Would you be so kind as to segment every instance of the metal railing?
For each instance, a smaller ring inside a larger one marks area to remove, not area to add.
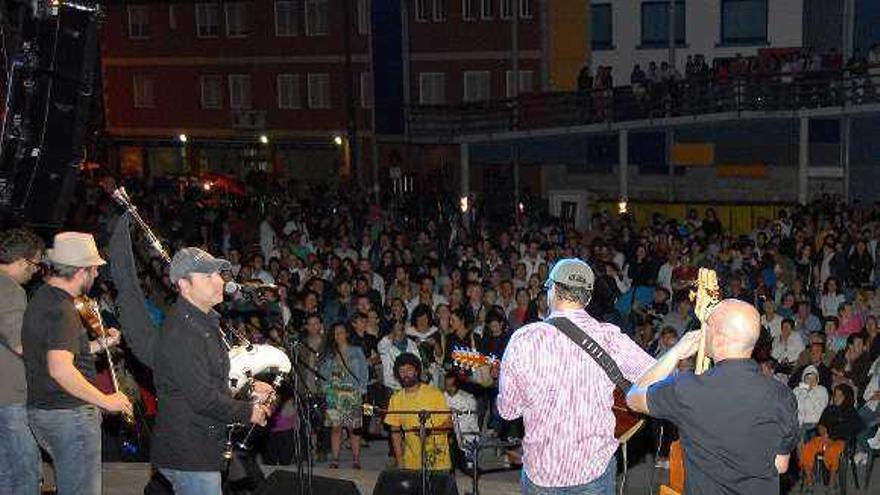
[[[880,65],[836,71],[817,71],[798,73],[753,73],[710,78],[693,78],[585,91],[529,93],[513,98],[449,105],[413,105],[408,108],[407,115],[410,136],[452,138],[462,135],[551,128],[730,112],[766,112],[846,106],[880,102]]]

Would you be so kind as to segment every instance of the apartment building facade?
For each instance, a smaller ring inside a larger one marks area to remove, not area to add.
[[[370,17],[369,0],[252,0],[219,2],[141,1],[108,3],[102,43],[102,66],[106,137],[124,171],[138,174],[195,173],[210,171],[241,175],[255,168],[306,176],[344,168],[348,134],[360,140],[369,129],[372,85],[368,55]]]
[[[103,33],[102,65],[106,134],[115,160],[132,173],[166,174],[211,171],[240,175],[255,167],[305,178],[352,172],[346,168],[354,159],[359,165],[357,173],[368,182],[373,161],[384,167],[424,163],[424,155],[437,155],[436,150],[408,151],[406,121],[412,106],[472,103],[536,91],[574,89],[578,71],[589,59],[588,3],[539,0],[339,0],[133,1],[109,3]],[[374,128],[380,144],[373,148]],[[515,63],[519,70],[518,78],[512,74]]]
[[[702,55],[711,66],[713,59],[733,58],[738,54],[745,56],[755,55],[761,48],[791,48],[804,46],[804,0],[676,0],[672,7],[669,0],[592,0],[590,6],[592,58],[592,67],[604,66],[611,67],[616,82],[627,83],[634,65],[639,64],[643,70],[652,62],[668,62],[672,55],[679,71],[683,73],[688,56]],[[670,53],[670,31],[675,30],[674,53]]]

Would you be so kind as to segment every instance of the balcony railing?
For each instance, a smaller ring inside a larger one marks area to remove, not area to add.
[[[796,74],[780,73],[761,74],[757,73],[721,78],[693,78],[585,91],[532,93],[520,95],[518,99],[501,99],[455,105],[430,106],[416,105],[409,107],[407,114],[410,136],[450,138],[460,135],[494,133],[518,130],[528,130],[686,116],[695,116],[725,112],[765,112],[834,107],[880,102],[880,65],[840,71],[815,71]]]

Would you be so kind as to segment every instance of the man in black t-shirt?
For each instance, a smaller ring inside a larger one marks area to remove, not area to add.
[[[106,263],[99,255],[92,235],[66,231],[55,236],[53,248],[47,252],[52,272],[44,285],[36,291],[25,312],[22,327],[23,354],[26,372],[28,417],[36,439],[53,459],[59,493],[81,495],[99,495],[101,491],[101,441],[99,408],[112,412],[132,413],[132,405],[123,393],[104,394],[94,386],[95,368],[93,354],[102,349],[102,343],[90,342],[73,299],[89,292],[98,273],[98,266]],[[113,346],[119,342],[119,332],[114,330],[104,344]]]
[[[709,317],[706,338],[706,354],[715,361],[715,367],[700,376],[687,372],[669,378],[679,361],[696,353],[700,338],[699,332],[689,332],[637,381],[628,393],[627,402],[631,409],[673,422],[679,428],[686,461],[685,493],[691,495],[740,494],[744,495],[780,493],[779,474],[787,472],[790,453],[795,447],[799,438],[796,399],[787,386],[761,373],[751,354],[760,334],[760,316],[753,306],[741,301],[729,299],[719,304]]]

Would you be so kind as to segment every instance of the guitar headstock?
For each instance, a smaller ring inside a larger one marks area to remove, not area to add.
[[[713,270],[705,268],[700,268],[698,274],[696,288],[690,292],[690,298],[695,304],[694,312],[701,324],[706,324],[710,314],[714,308],[721,301],[721,295],[716,272]]]
[[[497,357],[483,354],[473,349],[464,348],[460,348],[452,351],[451,357],[453,361],[461,367],[467,369],[472,369],[487,366],[497,366],[500,362]]]
[[[132,204],[128,195],[124,187],[118,187],[112,191],[111,196],[115,201],[123,207],[127,209],[131,208]]]

